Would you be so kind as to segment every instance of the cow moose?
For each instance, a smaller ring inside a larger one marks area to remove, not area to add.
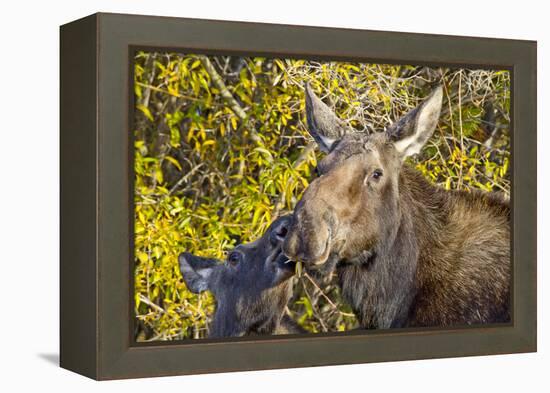
[[[434,132],[440,115],[443,94],[441,85],[434,89],[431,95],[418,106],[383,131],[369,134],[350,130],[310,88],[306,86],[306,111],[308,130],[326,156],[317,164],[318,177],[310,183],[296,207],[282,250],[291,260],[303,262],[307,269],[320,269],[332,265],[336,271],[344,298],[355,312],[362,328],[377,328],[450,326],[509,322],[511,260],[510,255],[510,210],[508,201],[498,194],[469,191],[445,190],[429,182],[416,169],[404,162],[405,158],[419,152]]]
[[[300,333],[304,332],[292,319],[285,314],[285,308],[292,294],[291,278],[294,274],[295,264],[282,254],[281,244],[287,232],[290,216],[283,216],[274,221],[261,238],[251,243],[239,245],[228,254],[225,263],[211,258],[204,258],[185,252],[179,255],[179,265],[182,276],[189,290],[195,294],[208,290],[215,296],[216,308],[210,328],[209,338],[240,336],[255,334],[285,334]]]

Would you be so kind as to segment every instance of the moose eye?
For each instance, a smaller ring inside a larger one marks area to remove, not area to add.
[[[372,176],[374,179],[378,179],[382,177],[383,175],[382,171],[380,169],[376,169],[373,173]]]
[[[232,266],[234,266],[238,265],[241,259],[241,255],[239,252],[235,252],[235,251],[229,254],[227,258],[227,262]]]

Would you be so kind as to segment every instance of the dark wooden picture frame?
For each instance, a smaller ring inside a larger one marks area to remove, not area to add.
[[[448,357],[528,352],[536,350],[536,42],[510,40],[231,22],[100,13],[61,26],[61,273],[60,315],[61,337],[60,362],[62,367],[99,380],[108,379],[313,366]],[[133,218],[132,201],[133,151],[128,131],[132,120],[132,60],[136,49],[202,53],[245,54],[401,64],[420,64],[505,69],[512,74],[511,126],[512,134],[512,251],[513,271],[511,324],[457,329],[410,329],[355,331],[342,334],[323,334],[300,336],[274,336],[143,344],[135,343],[133,335]]]

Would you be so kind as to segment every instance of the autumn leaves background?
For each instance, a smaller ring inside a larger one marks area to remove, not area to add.
[[[272,220],[282,213],[291,211],[308,184],[320,153],[306,131],[304,86],[307,81],[319,96],[345,121],[359,132],[381,131],[390,123],[417,105],[430,91],[434,84],[443,81],[445,97],[440,122],[433,136],[421,153],[411,161],[429,180],[448,189],[480,189],[510,193],[510,74],[506,71],[433,68],[420,66],[308,61],[302,60],[139,52],[134,61],[134,87],[135,109],[133,127],[135,155],[135,284],[136,340],[141,341],[170,340],[205,337],[214,299],[207,293],[196,295],[188,291],[179,273],[177,255],[183,251],[219,258],[238,243],[252,241],[260,236]],[[294,294],[286,312],[309,332],[346,331],[356,326],[356,319],[341,298],[333,276],[322,280],[305,274],[294,284]]]

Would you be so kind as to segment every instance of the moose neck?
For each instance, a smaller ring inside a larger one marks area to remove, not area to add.
[[[361,326],[367,328],[382,328],[399,327],[405,325],[417,291],[417,277],[418,261],[427,237],[433,234],[433,226],[438,227],[437,222],[442,219],[434,205],[438,204],[439,190],[424,179],[420,173],[404,164],[399,179],[397,205],[387,206],[386,210],[395,214],[388,222],[376,246],[359,254],[355,259],[339,261],[337,269],[343,293],[359,318]],[[430,202],[424,200],[426,194],[430,194],[436,198]]]
[[[218,299],[212,323],[210,327],[209,338],[234,337],[242,336],[245,332],[245,329],[241,326],[239,318],[237,318],[237,312],[233,304],[229,302],[219,301]]]
[[[216,309],[211,326],[209,337],[213,338],[218,337],[232,337],[255,334],[273,334],[278,332],[279,327],[287,303],[292,295],[291,280],[287,280],[274,287],[259,291],[254,289],[253,282],[250,287],[240,288],[240,297],[226,296],[218,296]]]
[[[363,328],[383,328],[437,324],[441,322],[442,315],[423,310],[419,299],[427,293],[437,296],[439,288],[451,285],[445,279],[455,268],[455,264],[466,250],[463,245],[471,235],[468,229],[476,228],[481,235],[493,231],[494,242],[490,243],[491,253],[506,261],[510,258],[504,245],[508,242],[510,211],[507,201],[497,195],[471,191],[447,191],[428,182],[419,172],[404,164],[399,177],[398,219],[391,222],[396,231],[387,227],[384,235],[373,249],[365,250],[352,260],[339,260],[337,270],[343,295],[355,311]]]

